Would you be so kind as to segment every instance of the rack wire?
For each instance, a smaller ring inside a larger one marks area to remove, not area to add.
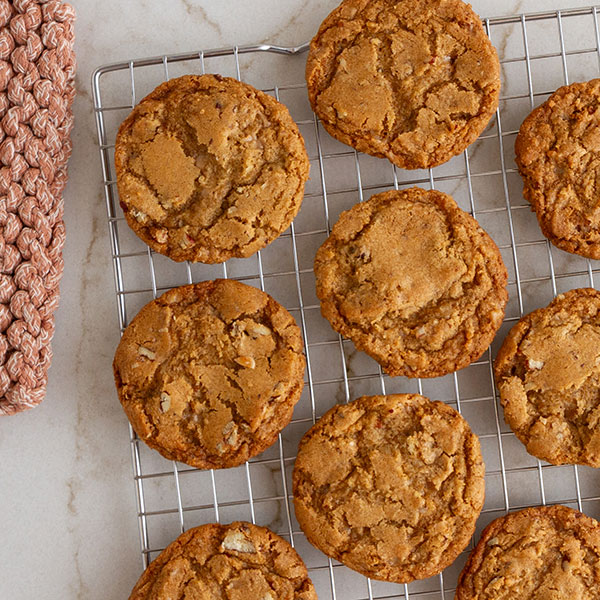
[[[401,171],[383,160],[360,154],[329,137],[309,108],[303,77],[305,44],[293,48],[265,45],[226,48],[126,61],[98,68],[93,76],[92,87],[115,282],[118,322],[121,333],[142,305],[171,287],[218,277],[231,277],[267,291],[290,310],[302,329],[307,360],[305,389],[292,420],[275,445],[240,468],[206,472],[164,459],[146,447],[129,428],[143,568],[183,530],[202,523],[242,519],[270,527],[293,544],[306,562],[320,600],[441,599],[452,598],[456,580],[472,544],[451,567],[438,576],[404,586],[369,580],[319,553],[306,540],[295,519],[291,491],[291,472],[298,442],[306,430],[335,403],[349,401],[363,394],[417,392],[446,402],[461,411],[480,438],[486,467],[486,500],[474,539],[491,520],[513,510],[535,505],[563,503],[600,518],[600,473],[587,467],[549,465],[530,456],[503,421],[492,373],[492,358],[509,328],[525,313],[546,304],[559,293],[575,287],[595,287],[600,264],[556,249],[543,237],[527,203],[522,199],[522,183],[513,161],[513,143],[523,118],[560,85],[600,76],[599,6],[588,8],[484,19],[484,25],[501,58],[503,87],[499,109],[481,138],[462,154],[432,171]],[[245,80],[287,104],[305,139],[311,161],[311,177],[300,213],[286,233],[255,256],[218,265],[178,264],[150,251],[127,227],[119,203],[114,172],[114,142],[118,125],[141,98],[162,81],[181,74],[215,72]],[[491,347],[480,359],[458,373],[431,380],[412,380],[385,376],[377,364],[331,330],[321,316],[314,290],[313,257],[341,211],[379,191],[416,185],[448,191],[495,238],[509,271],[509,303],[504,324]]]

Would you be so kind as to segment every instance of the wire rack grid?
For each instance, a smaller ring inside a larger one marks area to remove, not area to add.
[[[452,598],[457,577],[473,544],[441,575],[406,585],[368,580],[321,554],[307,542],[294,517],[291,489],[291,472],[298,442],[307,429],[330,407],[368,393],[418,392],[453,405],[465,416],[480,439],[486,467],[486,502],[477,526],[476,537],[491,520],[511,510],[542,504],[563,503],[600,518],[600,474],[587,467],[549,465],[529,456],[504,422],[493,381],[492,358],[509,328],[526,312],[545,305],[559,293],[575,287],[594,286],[600,263],[561,252],[544,239],[527,203],[522,199],[522,183],[513,162],[513,142],[524,117],[560,85],[600,75],[600,32],[597,7],[484,19],[486,30],[498,49],[502,66],[503,90],[498,111],[483,135],[462,155],[429,171],[401,171],[386,161],[360,154],[330,138],[309,108],[303,78],[305,44],[292,48],[264,45],[204,51],[127,61],[102,67],[94,73],[92,85],[115,280],[119,327],[122,332],[133,315],[147,302],[171,287],[218,277],[231,277],[267,291],[288,308],[302,328],[307,362],[305,389],[291,421],[274,446],[239,468],[206,472],[166,460],[147,448],[130,430],[143,568],[183,530],[199,524],[217,521],[247,520],[269,527],[290,541],[305,560],[321,600],[414,599],[428,600]],[[301,129],[311,158],[311,176],[300,213],[287,232],[255,256],[218,265],[178,264],[152,252],[128,230],[119,204],[114,173],[114,141],[119,124],[137,102],[163,80],[183,73],[216,72],[245,80],[285,103]],[[509,301],[505,321],[493,345],[480,359],[458,373],[429,381],[386,377],[377,364],[331,330],[321,316],[314,290],[313,257],[340,212],[380,191],[415,185],[447,191],[490,232],[501,250],[509,272]]]

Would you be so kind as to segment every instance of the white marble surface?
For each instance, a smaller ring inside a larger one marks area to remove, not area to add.
[[[70,165],[70,179],[65,196],[68,237],[65,253],[66,266],[54,345],[54,358],[46,401],[33,411],[0,420],[0,599],[76,599],[125,599],[140,573],[139,543],[127,424],[117,401],[111,374],[111,358],[118,339],[113,281],[90,94],[90,76],[96,65],[132,57],[263,41],[293,45],[309,39],[325,15],[337,4],[336,0],[104,0],[71,0],[77,10],[78,95],[75,106],[76,118],[74,153]],[[586,6],[593,0],[473,0],[474,9],[483,16]]]

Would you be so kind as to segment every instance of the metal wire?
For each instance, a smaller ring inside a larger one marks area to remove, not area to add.
[[[307,44],[291,48],[261,45],[209,50],[131,60],[100,67],[93,75],[92,86],[117,301],[117,321],[121,333],[140,306],[169,288],[219,276],[243,280],[275,295],[286,294],[285,306],[296,316],[302,331],[307,360],[306,387],[291,424],[280,435],[276,446],[241,467],[223,472],[199,470],[165,460],[147,448],[129,428],[143,568],[168,543],[187,528],[205,522],[242,519],[269,526],[290,541],[305,558],[321,599],[367,600],[452,597],[457,573],[451,569],[426,581],[401,586],[366,580],[364,586],[356,585],[357,575],[311,548],[295,521],[289,478],[299,437],[335,402],[347,402],[364,393],[415,391],[456,405],[480,437],[487,467],[487,498],[477,530],[505,512],[537,504],[566,503],[597,517],[600,505],[600,478],[594,470],[575,466],[555,467],[529,457],[505,425],[494,385],[491,349],[466,369],[446,379],[415,381],[385,376],[378,365],[358,353],[320,318],[309,256],[327,236],[338,213],[378,191],[415,185],[452,191],[459,204],[473,216],[496,228],[507,241],[497,240],[511,274],[508,281],[511,298],[505,324],[509,327],[528,311],[545,304],[561,290],[586,285],[593,287],[600,264],[564,254],[545,241],[534,222],[526,221],[530,207],[511,183],[517,172],[507,151],[518,132],[502,123],[519,121],[553,90],[535,83],[544,60],[560,60],[565,85],[570,79],[569,66],[595,55],[599,64],[583,73],[588,78],[597,77],[600,67],[600,32],[597,7],[486,19],[484,24],[493,42],[503,50],[518,37],[521,45],[500,57],[504,69],[523,65],[527,91],[502,95],[500,109],[478,142],[465,151],[463,158],[424,173],[402,171],[332,141],[314,116],[296,118],[311,151],[312,181],[299,216],[312,227],[301,226],[298,219],[278,241],[245,261],[231,261],[218,267],[185,263],[182,267],[164,266],[164,260],[129,234],[118,202],[112,154],[118,121],[140,100],[140,81],[153,87],[172,76],[177,63],[185,63],[189,73],[227,68],[236,78],[245,79],[244,56],[280,55],[286,61],[307,50]],[[296,83],[270,86],[264,90],[281,100],[306,98],[300,70]],[[587,47],[571,47],[573,36],[568,35],[576,22],[579,32],[585,25],[592,34]],[[521,253],[536,251],[536,266],[546,261],[548,267],[541,275]],[[498,191],[498,201],[483,203],[482,186]],[[545,47],[536,52],[540,34],[530,31],[545,26]],[[147,277],[140,275],[143,260],[147,260]],[[349,175],[340,182],[340,170]],[[550,40],[553,27],[557,38]]]

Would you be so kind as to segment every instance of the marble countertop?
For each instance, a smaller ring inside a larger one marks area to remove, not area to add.
[[[57,314],[54,357],[46,399],[39,408],[0,420],[0,597],[15,600],[71,598],[89,599],[126,599],[141,570],[138,530],[127,421],[117,402],[110,365],[118,339],[116,303],[90,88],[91,73],[97,66],[121,59],[259,42],[294,45],[308,40],[338,0],[168,0],[102,0],[72,0],[78,14],[76,48],[78,59],[76,121],[69,182],[64,196],[67,237],[61,304]],[[473,8],[483,16],[589,6],[593,0],[472,0]]]

